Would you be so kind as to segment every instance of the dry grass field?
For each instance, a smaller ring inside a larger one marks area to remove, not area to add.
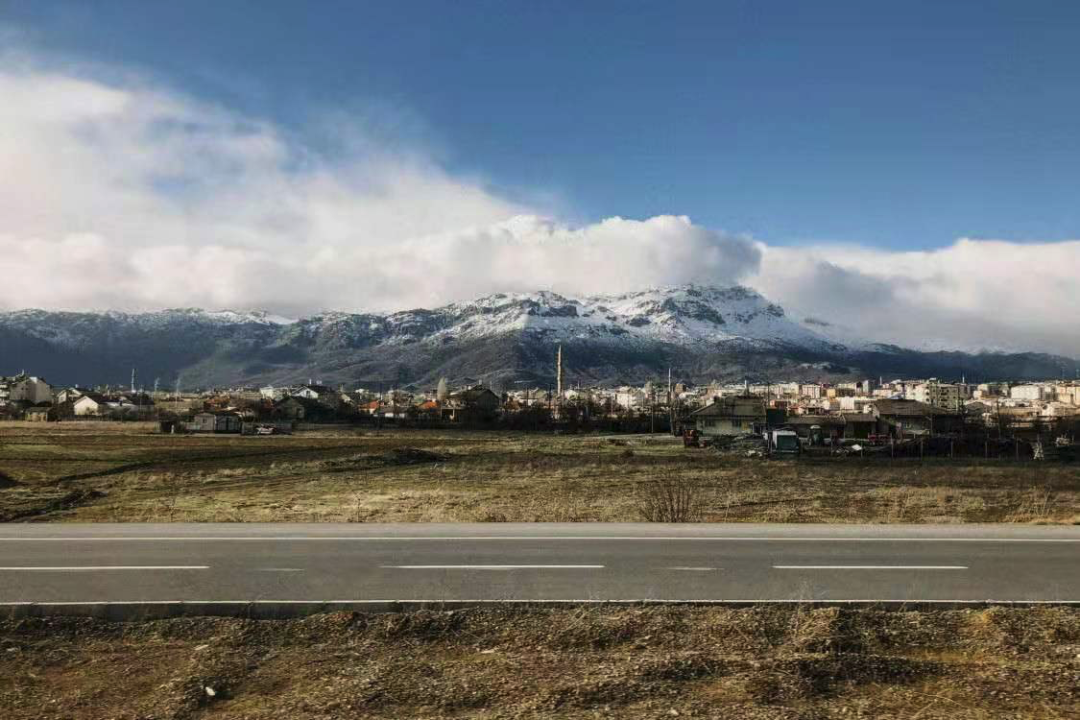
[[[292,620],[186,619],[120,623],[68,618],[0,621],[0,704],[7,720],[266,718],[656,718],[691,717],[805,720],[832,718],[986,719],[993,718],[1074,718],[1080,716],[1080,610],[1073,608],[893,611],[777,606],[741,609],[669,607],[536,609],[497,607],[464,611],[374,615],[332,614]]]
[[[784,461],[725,456],[708,449],[684,449],[676,439],[664,436],[562,436],[503,433],[338,429],[270,437],[160,435],[153,425],[108,423],[0,424],[0,521],[343,521],[352,522],[641,521],[649,516],[650,505],[667,492],[683,493],[689,511],[674,519],[707,521],[925,523],[997,522],[1080,523],[1080,466],[1030,461],[839,459]]]

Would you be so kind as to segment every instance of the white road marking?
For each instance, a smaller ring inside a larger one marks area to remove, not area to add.
[[[73,572],[96,571],[161,570],[208,570],[210,566],[58,566],[44,567],[22,566],[14,566],[10,567],[0,567],[0,571],[7,572]]]
[[[703,567],[681,566],[676,566],[672,567],[665,568],[665,569],[677,571],[704,572],[717,570],[719,568],[709,567]]]
[[[387,569],[432,570],[442,569],[455,570],[504,570],[527,569],[603,569],[605,565],[384,565],[380,568]]]
[[[773,565],[773,569],[790,570],[967,570],[968,566],[930,566],[872,565],[859,566],[855,565]]]

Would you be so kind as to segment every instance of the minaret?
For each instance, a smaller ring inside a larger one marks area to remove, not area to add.
[[[563,372],[562,351],[562,347],[560,343],[557,352],[557,393],[559,398],[561,399],[563,392]]]

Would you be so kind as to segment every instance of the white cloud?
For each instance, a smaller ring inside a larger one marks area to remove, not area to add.
[[[392,309],[458,300],[498,290],[547,288],[571,292],[620,290],[663,282],[703,281],[732,282],[756,265],[758,252],[751,243],[694,226],[686,218],[658,217],[643,221],[614,218],[576,229],[538,216],[535,210],[502,198],[475,180],[452,176],[420,155],[399,150],[384,153],[358,129],[339,122],[334,147],[354,148],[342,157],[326,158],[290,140],[273,125],[133,80],[106,82],[67,72],[44,71],[30,63],[14,69],[0,71],[0,177],[6,178],[0,201],[0,256],[6,260],[0,307],[96,308],[113,307],[140,309],[179,305],[253,307],[298,314],[321,309]]]
[[[895,253],[854,246],[772,247],[698,226],[685,217],[661,216],[639,221],[617,218],[577,227],[544,217],[544,211],[508,200],[477,179],[456,176],[401,143],[383,143],[338,118],[332,126],[338,156],[317,153],[273,125],[130,77],[102,80],[100,73],[48,69],[24,58],[0,57],[0,309],[30,307],[74,309],[149,309],[180,306],[259,308],[294,316],[322,309],[379,310],[435,305],[497,291],[548,289],[574,294],[621,291],[662,284],[745,282],[795,312],[847,325],[867,338],[910,345],[1033,348],[1080,354],[1074,319],[1080,310],[1080,242],[1032,243],[963,240],[934,252]]]
[[[914,347],[1021,350],[1041,350],[1080,356],[1080,334],[1076,330],[1076,318],[1080,316],[1080,241],[1018,243],[999,240],[975,240],[964,238],[946,247],[928,251],[892,252],[847,245],[826,245],[811,247],[762,247],[764,255],[760,270],[749,282],[793,312],[844,325],[868,339]]]

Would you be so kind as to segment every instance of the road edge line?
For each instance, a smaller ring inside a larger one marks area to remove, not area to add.
[[[758,606],[785,605],[813,608],[835,608],[926,611],[931,610],[981,609],[992,607],[1043,607],[1047,606],[1080,607],[1080,600],[971,600],[967,601],[943,600],[673,600],[634,599],[630,600],[371,600],[297,601],[268,600],[245,601],[119,601],[97,602],[18,602],[0,603],[0,619],[11,620],[51,617],[75,617],[124,622],[189,617],[232,617],[264,620],[287,619],[337,612],[353,612],[374,614],[464,610],[468,609],[508,607],[525,608],[575,608],[584,606],[617,608],[634,607],[746,608]]]

